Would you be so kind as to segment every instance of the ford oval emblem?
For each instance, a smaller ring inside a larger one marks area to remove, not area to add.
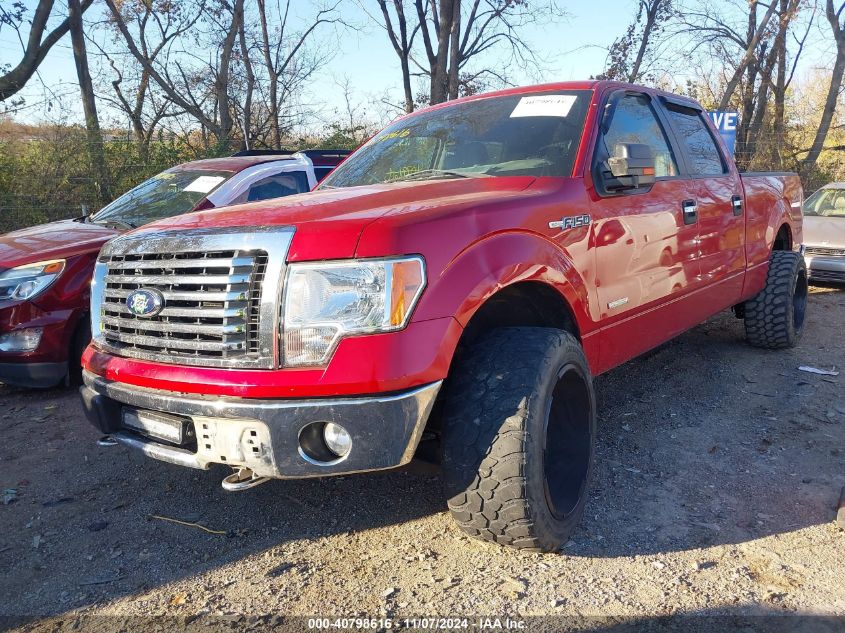
[[[126,299],[126,305],[131,314],[138,317],[145,318],[150,318],[159,314],[162,310],[164,306],[164,297],[159,290],[142,288],[131,292]]]

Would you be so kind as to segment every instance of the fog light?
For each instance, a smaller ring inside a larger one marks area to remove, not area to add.
[[[350,452],[352,440],[346,429],[341,426],[334,423],[329,422],[324,425],[323,435],[326,446],[335,454],[339,457],[344,457]]]
[[[31,328],[29,329],[19,330],[0,335],[0,351],[7,352],[27,352],[35,350],[39,345],[43,332],[43,328]]]

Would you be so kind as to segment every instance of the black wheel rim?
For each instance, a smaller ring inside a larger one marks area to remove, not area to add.
[[[800,332],[803,327],[805,319],[808,300],[808,280],[806,270],[798,270],[793,297],[793,323],[795,332]]]
[[[591,459],[591,427],[590,420],[592,405],[588,382],[579,369],[569,364],[560,371],[558,380],[554,388],[546,417],[544,452],[545,495],[550,510],[557,519],[564,520],[574,512],[585,492]]]

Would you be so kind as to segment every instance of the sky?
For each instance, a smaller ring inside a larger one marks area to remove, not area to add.
[[[522,85],[546,81],[585,79],[602,71],[605,64],[608,45],[626,29],[636,10],[636,0],[576,0],[563,3],[570,16],[559,23],[529,25],[522,33],[536,55],[543,60],[542,75],[538,77],[522,68],[503,68],[515,84]],[[401,77],[398,60],[383,29],[368,18],[356,0],[344,0],[343,16],[346,21],[364,26],[361,30],[342,32],[338,38],[337,52],[333,60],[312,82],[305,100],[318,106],[326,120],[332,119],[333,110],[341,108],[343,93],[337,82],[349,77],[355,101],[372,117],[384,106],[368,105],[379,101],[388,92],[393,102],[401,101]],[[63,111],[70,110],[78,123],[82,120],[69,35],[52,48],[39,71],[39,80],[33,79],[19,95],[25,98],[28,106],[16,115],[16,120],[32,123],[54,121],[59,108],[49,108],[50,95],[62,97]],[[0,30],[0,64],[16,64],[20,57],[21,46],[14,32],[7,28]],[[294,0],[294,11],[303,18],[314,12],[310,0]],[[104,125],[119,123],[108,109],[101,106]],[[100,15],[92,9],[86,16],[86,21],[96,20]],[[493,64],[506,61],[491,55]],[[31,12],[36,0],[26,0]],[[357,0],[363,3],[370,2],[377,11],[374,0]],[[807,64],[812,63],[810,52]]]

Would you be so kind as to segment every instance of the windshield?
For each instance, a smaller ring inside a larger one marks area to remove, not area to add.
[[[803,210],[804,215],[831,217],[845,217],[845,188],[841,189],[837,188],[821,188],[804,201]]]
[[[547,92],[485,98],[422,112],[399,121],[383,130],[332,172],[320,188],[346,187],[399,181],[450,178],[527,175],[570,177],[582,133],[584,120],[591,96],[591,90]]]
[[[115,200],[93,216],[92,221],[97,223],[119,225],[125,228],[134,228],[161,219],[189,212],[204,198],[233,174],[229,171],[197,170],[172,169],[161,173],[140,184]]]

